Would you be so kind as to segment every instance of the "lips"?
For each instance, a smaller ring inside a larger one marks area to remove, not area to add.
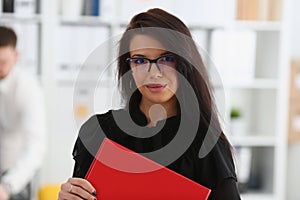
[[[147,84],[146,87],[152,92],[159,92],[163,90],[166,86],[166,84]]]

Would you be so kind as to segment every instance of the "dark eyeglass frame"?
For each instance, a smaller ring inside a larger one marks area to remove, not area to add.
[[[139,59],[144,59],[148,61],[149,61],[149,66],[147,72],[150,72],[152,64],[153,63],[155,63],[158,70],[161,71],[159,64],[157,61],[161,59],[166,57],[170,57],[172,58],[174,63],[175,63],[175,59],[173,55],[163,55],[155,59],[151,59],[144,57],[128,58],[127,57],[126,61],[131,68],[131,64],[134,60]]]

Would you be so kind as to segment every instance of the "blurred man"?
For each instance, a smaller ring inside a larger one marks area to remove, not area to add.
[[[31,77],[27,75],[18,68],[14,67],[18,58],[18,53],[16,49],[17,37],[14,31],[9,28],[0,26],[0,200],[15,199],[13,200],[30,199],[30,184],[34,176],[41,165],[45,147],[45,120],[43,98],[41,91],[37,83]]]

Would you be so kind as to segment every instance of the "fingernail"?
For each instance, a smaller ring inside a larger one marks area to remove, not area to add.
[[[97,194],[95,189],[92,193],[95,197]],[[95,198],[94,200],[96,200]]]

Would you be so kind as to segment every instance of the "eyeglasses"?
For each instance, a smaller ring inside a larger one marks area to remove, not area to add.
[[[150,72],[152,64],[153,63],[155,63],[157,68],[160,72],[165,72],[169,70],[175,69],[175,61],[173,56],[171,55],[165,55],[158,58],[152,60],[147,58],[142,57],[132,58],[127,58],[126,62],[128,63],[130,67],[138,73],[141,74],[145,74],[145,75]]]

